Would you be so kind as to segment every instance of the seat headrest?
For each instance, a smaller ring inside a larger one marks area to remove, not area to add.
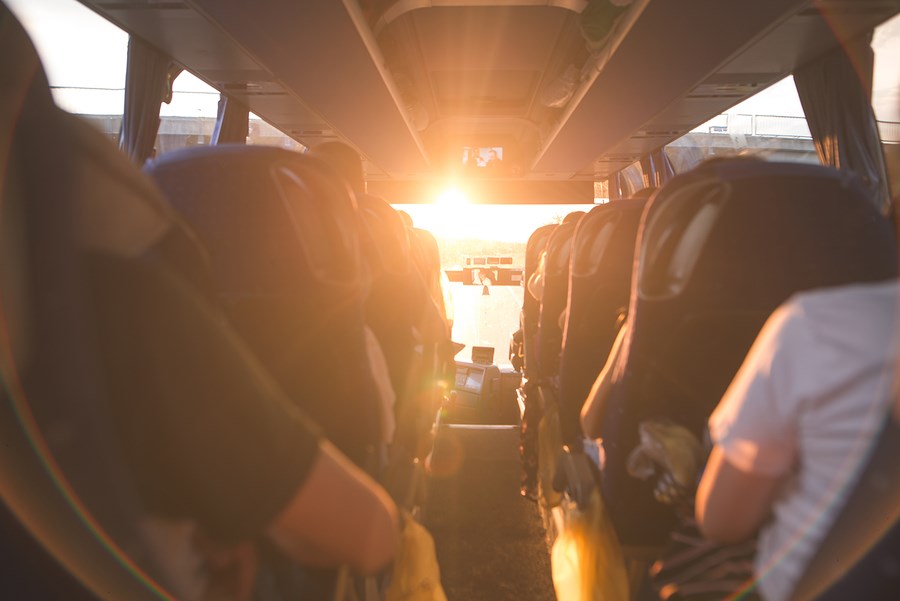
[[[130,476],[112,428],[100,372],[82,249],[101,250],[127,255],[153,241],[160,229],[153,218],[126,219],[124,223],[104,215],[106,227],[97,227],[90,216],[98,217],[103,205],[118,215],[129,213],[111,202],[115,194],[107,176],[118,168],[95,157],[92,142],[103,134],[89,130],[81,133],[79,124],[56,107],[36,52],[26,33],[6,7],[0,4],[0,208],[0,222],[0,292],[4,322],[13,326],[8,337],[14,348],[0,351],[2,375],[10,399],[1,401],[0,434],[9,451],[0,469],[3,502],[47,552],[47,557],[30,556],[31,567],[50,574],[56,570],[42,561],[58,561],[86,587],[77,591],[63,584],[57,591],[84,596],[97,589],[114,598],[149,598],[159,592],[152,577],[158,574],[135,529],[142,508],[132,488]],[[134,165],[127,165],[122,179],[134,176]],[[122,548],[138,551],[131,557],[120,552]],[[136,212],[146,217],[143,207]]]
[[[421,272],[424,278],[429,279],[435,277],[439,277],[441,269],[439,247],[436,239],[432,233],[426,230],[418,228],[413,228],[413,246],[415,250],[413,254],[419,266]]]
[[[545,262],[545,276],[550,277],[563,275],[568,272],[571,255],[572,241],[576,227],[576,221],[571,221],[560,225],[553,231],[548,240],[546,246],[547,254]]]
[[[806,278],[817,287],[851,283],[855,270],[865,273],[894,256],[894,241],[889,223],[878,212],[855,176],[823,166],[738,159],[713,162],[675,179],[652,198],[644,216],[640,245],[638,285],[639,297],[652,300],[677,297],[685,293],[692,278],[719,282],[716,287],[724,290],[722,283],[738,277],[779,285],[780,280],[799,290],[805,289],[803,282]]]
[[[16,156],[18,137],[17,132],[23,119],[28,119],[28,108],[33,108],[36,100],[52,107],[49,89],[35,49],[24,30],[5,6],[0,5],[0,54],[4,59],[0,65],[0,131],[5,132],[0,138],[0,207],[0,279],[0,309],[8,329],[7,336],[10,347],[0,353],[0,375],[4,381],[15,372],[17,366],[26,363],[30,341],[29,323],[30,319],[27,279],[26,243],[24,239],[26,190],[22,172],[21,157]]]
[[[273,147],[223,145],[187,149],[171,152],[145,167],[175,208],[194,229],[210,253],[214,280],[222,293],[229,295],[310,295],[312,290],[346,293],[349,289],[361,287],[358,242],[359,231],[356,201],[348,186],[324,163],[308,156]]]
[[[541,253],[544,249],[551,234],[558,226],[557,224],[547,224],[536,229],[529,238],[526,245],[526,269],[525,278],[530,277],[539,262]]]
[[[106,138],[84,119],[63,113],[63,127],[79,149],[75,169],[76,196],[78,200],[76,230],[81,245],[85,248],[125,257],[136,257],[145,253],[159,242],[179,221],[177,217],[153,183],[143,174]],[[191,235],[186,227],[184,232]]]
[[[359,194],[357,198],[363,229],[364,254],[370,268],[376,273],[407,274],[410,266],[410,248],[409,231],[400,214],[382,198],[366,194]]]
[[[590,276],[596,273],[607,254],[614,233],[623,213],[628,212],[641,212],[646,204],[645,198],[622,200],[594,207],[579,223],[574,234],[572,253],[572,274],[574,278]]]

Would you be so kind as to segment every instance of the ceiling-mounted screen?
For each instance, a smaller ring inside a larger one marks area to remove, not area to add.
[[[474,168],[493,169],[500,168],[503,163],[503,147],[496,146],[494,147],[464,147],[462,154],[462,163],[465,168]]]

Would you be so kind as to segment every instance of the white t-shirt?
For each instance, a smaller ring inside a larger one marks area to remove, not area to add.
[[[883,283],[834,288],[797,295],[777,310],[766,324],[709,422],[711,435],[731,465],[748,473],[787,477],[774,504],[772,519],[760,532],[756,562],[761,594],[769,601],[786,600],[841,507],[890,405],[893,371],[896,364],[897,281]]]

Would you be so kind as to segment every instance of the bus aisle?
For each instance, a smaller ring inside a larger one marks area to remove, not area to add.
[[[550,563],[545,534],[536,504],[520,496],[520,464],[518,454],[519,433],[517,426],[451,426],[442,430],[433,466],[435,475],[429,486],[430,498],[426,508],[426,524],[434,536],[443,585],[449,601],[500,601],[526,599],[530,601],[549,601],[555,599],[550,572]]]

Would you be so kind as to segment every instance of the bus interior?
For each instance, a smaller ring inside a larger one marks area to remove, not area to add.
[[[900,597],[900,469],[896,460],[900,404],[887,388],[854,457],[814,514],[816,538],[784,596],[772,595],[751,568],[757,546],[713,545],[693,521],[695,495],[710,451],[711,417],[783,304],[808,291],[878,284],[897,279],[896,209],[900,180],[900,0],[226,0],[0,0],[0,371],[4,383],[0,429],[0,597],[13,599],[108,599],[422,601],[534,600],[657,601],[895,599]],[[285,542],[281,523],[314,474],[324,440],[352,485],[325,505],[335,521],[321,520],[322,541]],[[343,512],[350,490],[390,513],[403,531],[387,561],[371,559],[363,513]],[[357,543],[346,558],[327,534]],[[897,321],[875,327],[892,339],[900,330]]]

